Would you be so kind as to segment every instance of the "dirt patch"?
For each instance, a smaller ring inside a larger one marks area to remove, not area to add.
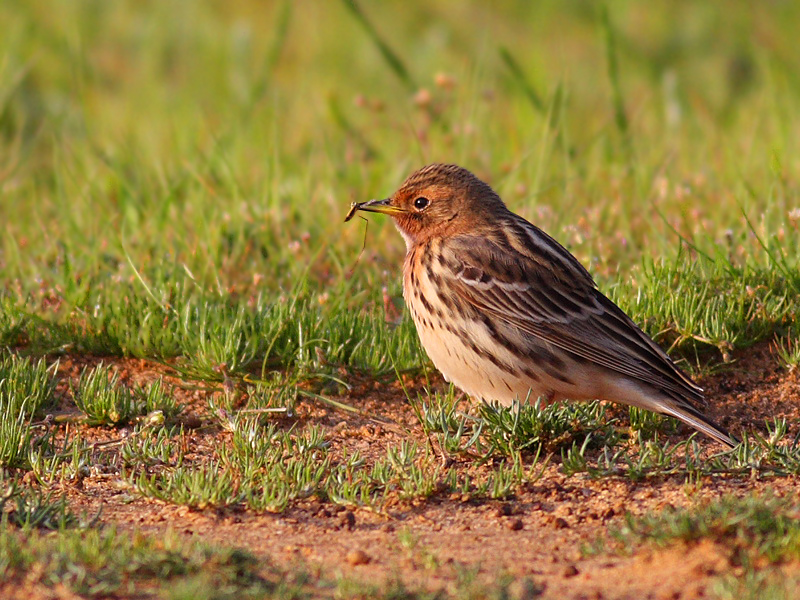
[[[210,543],[243,547],[273,564],[314,569],[328,577],[345,577],[373,583],[401,579],[407,586],[454,591],[455,582],[467,571],[488,584],[505,575],[515,578],[515,593],[526,598],[542,591],[544,598],[707,598],[709,583],[721,574],[737,573],[726,549],[710,542],[664,549],[643,546],[631,556],[612,554],[584,555],[582,548],[598,540],[627,513],[637,515],[667,507],[681,507],[728,493],[743,494],[769,490],[778,495],[798,493],[796,478],[749,480],[719,476],[688,484],[677,476],[637,482],[621,478],[592,479],[584,475],[563,476],[556,457],[537,482],[524,486],[511,500],[495,501],[441,494],[417,503],[398,503],[381,511],[350,509],[313,499],[297,502],[282,514],[256,514],[240,509],[196,511],[138,497],[119,483],[119,476],[92,474],[67,491],[74,510],[101,514],[100,521],[127,530],[161,535],[167,528]],[[701,381],[709,396],[709,415],[738,433],[743,429],[766,432],[765,421],[784,416],[791,424],[791,435],[797,434],[800,417],[800,383],[797,373],[778,366],[768,344],[740,353],[735,363]],[[367,458],[386,455],[386,448],[410,438],[423,445],[427,442],[399,384],[353,379],[353,390],[340,400],[382,420],[348,413],[313,401],[299,402],[293,422],[313,423],[325,428],[333,452],[357,450]],[[215,446],[227,443],[231,435],[207,424],[206,391],[175,389],[187,407],[183,420],[188,426],[186,437],[193,457],[211,456]],[[165,374],[163,366],[139,360],[114,361],[124,380],[144,382]],[[62,358],[60,374],[76,379],[84,365],[98,363],[97,359]],[[99,428],[82,432],[100,441],[119,433]],[[64,383],[59,389],[64,414],[70,414],[69,389]],[[674,437],[677,442],[690,431],[682,427]],[[709,453],[720,449],[712,443],[704,441]],[[457,459],[465,470],[472,468],[467,459]],[[407,381],[413,392],[421,382]],[[800,565],[787,565],[796,574]]]

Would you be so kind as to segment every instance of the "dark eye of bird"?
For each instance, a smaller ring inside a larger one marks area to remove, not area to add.
[[[423,197],[419,197],[414,200],[414,207],[418,210],[423,210],[429,204],[429,200],[427,198]]]

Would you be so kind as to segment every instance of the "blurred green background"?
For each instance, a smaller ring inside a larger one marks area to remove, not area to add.
[[[0,288],[9,302],[43,315],[90,314],[108,294],[168,297],[184,285],[234,298],[275,297],[302,284],[345,307],[379,302],[383,285],[397,297],[403,244],[385,219],[371,218],[364,255],[349,278],[365,237],[363,222],[341,223],[350,202],[389,195],[409,172],[431,161],[458,162],[489,181],[513,209],[554,235],[592,269],[602,283],[631,279],[645,258],[675,257],[681,250],[680,235],[711,255],[723,255],[734,265],[769,262],[761,242],[796,261],[799,213],[800,55],[796,50],[800,5],[795,2],[614,1],[468,2],[452,0],[394,3],[144,0],[25,0],[0,3]]]

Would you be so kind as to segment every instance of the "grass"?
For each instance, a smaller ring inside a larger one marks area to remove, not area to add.
[[[642,279],[634,283],[638,289],[635,297],[629,283],[616,286],[610,295],[652,336],[670,349],[682,349],[691,356],[717,349],[716,361],[728,361],[734,349],[745,348],[777,334],[782,338],[788,334],[800,310],[799,296],[800,278],[796,272],[785,275],[776,263],[764,268],[738,267],[723,259],[693,261],[687,257],[676,257],[675,262],[646,265]]]
[[[17,481],[12,478],[3,478],[2,483],[4,488],[0,497],[0,513],[3,517],[3,524],[16,526],[25,529],[45,529],[56,530],[69,528],[80,524],[80,518],[69,509],[65,496],[55,499],[52,493],[44,493],[40,490],[27,487],[20,487]]]
[[[174,533],[164,537],[130,536],[111,529],[67,530],[57,537],[43,535],[35,531],[17,532],[4,526],[0,536],[0,566],[4,580],[9,582],[25,579],[26,585],[44,589],[59,587],[84,597],[133,596],[143,595],[168,598],[295,598],[303,583],[272,574],[278,581],[271,581],[261,575],[258,560],[243,551],[214,548],[201,544],[184,542]]]
[[[0,498],[0,576],[6,584],[23,583],[28,591],[58,589],[89,598],[117,597],[202,598],[216,599],[235,598],[294,599],[361,597],[433,599],[472,597],[483,598],[499,594],[507,597],[510,578],[502,576],[498,584],[487,587],[476,581],[473,573],[465,570],[457,573],[458,581],[452,594],[426,591],[422,586],[410,587],[398,580],[387,586],[375,586],[345,579],[321,579],[301,565],[295,565],[289,570],[274,566],[243,550],[215,546],[185,539],[173,530],[158,536],[124,533],[113,527],[95,527],[95,521],[79,517],[70,512],[63,497],[55,500],[31,489],[21,489],[12,480]],[[15,504],[11,511],[4,510],[8,503]],[[427,561],[436,560],[432,554],[426,553]],[[535,589],[533,582],[527,582],[527,588]]]
[[[414,600],[438,600],[446,598],[468,598],[535,597],[541,590],[532,580],[523,581],[525,596],[509,595],[509,577],[499,577],[496,584],[490,586],[477,582],[474,572],[462,571],[457,573],[458,581],[452,592],[431,592],[396,580],[384,587],[346,579],[314,581],[310,572],[298,569],[288,572],[272,566],[265,566],[247,552],[182,541],[175,533],[159,539],[146,536],[129,536],[108,528],[104,531],[68,532],[59,539],[34,533],[26,540],[14,532],[5,532],[0,539],[0,558],[7,581],[16,581],[30,572],[36,573],[27,579],[27,585],[46,589],[58,586],[85,597],[132,596],[158,597],[173,600],[188,598],[223,600],[229,598],[245,598],[299,600],[323,598],[362,598],[367,596],[379,599],[408,598]]]
[[[310,501],[375,510],[457,496],[479,502],[512,498],[553,468],[566,477],[639,481],[796,477],[800,471],[796,425],[779,419],[764,424],[732,452],[709,456],[698,439],[670,443],[676,421],[635,410],[626,415],[599,403],[469,408],[452,389],[409,398],[426,440],[387,445],[379,456],[365,456],[296,413],[302,401],[338,415],[370,417],[339,399],[363,380],[435,379],[402,304],[399,274],[404,245],[386,220],[341,224],[349,202],[388,195],[410,170],[434,160],[462,163],[490,181],[511,207],[563,242],[591,270],[601,288],[691,373],[716,371],[756,343],[771,343],[776,361],[793,371],[800,362],[800,229],[798,220],[800,65],[794,42],[799,8],[793,3],[732,7],[701,2],[598,5],[552,2],[497,7],[443,0],[404,9],[347,0],[297,8],[290,1],[217,3],[51,3],[35,0],[0,5],[0,314],[0,465],[9,491],[2,536],[7,576],[51,587],[63,581],[78,594],[103,596],[145,589],[198,598],[212,574],[227,582],[219,595],[312,597],[300,574],[264,580],[246,557],[171,541],[129,537],[94,525],[78,530],[58,492],[98,473],[115,479],[128,493],[193,507],[234,507],[278,514]],[[748,572],[747,580],[720,580],[719,597],[765,596],[775,581]],[[164,377],[131,384],[114,366],[124,358],[143,358]],[[479,591],[467,572],[457,597],[503,595],[506,584]],[[399,583],[385,597],[427,594]],[[57,528],[53,537],[20,532],[44,524]],[[364,595],[364,588],[342,582],[339,595]],[[734,504],[731,512],[755,519],[747,504]]]
[[[44,359],[34,360],[13,355],[8,355],[0,360],[0,405],[9,407],[11,413],[26,413],[30,415],[37,415],[53,404],[53,396],[55,385],[55,379],[52,374],[57,368],[57,363],[49,367]]]
[[[770,429],[770,435],[766,438],[755,434],[752,439],[748,437],[736,448],[709,457],[705,455],[695,436],[677,444],[666,441],[659,441],[657,435],[652,439],[640,438],[639,443],[632,447],[610,444],[604,445],[599,453],[587,453],[588,439],[582,444],[575,443],[568,449],[562,451],[563,471],[568,474],[585,473],[594,478],[620,476],[635,480],[680,475],[689,480],[714,475],[731,475],[741,477],[795,477],[800,470],[800,448],[796,438],[787,441],[785,420],[778,420]]]
[[[313,427],[298,431],[284,431],[272,425],[263,428],[253,417],[232,421],[232,436],[229,443],[219,447],[207,461],[186,461],[181,453],[176,451],[177,441],[183,434],[175,431],[172,438],[159,434],[152,442],[145,438],[122,447],[125,460],[125,478],[137,493],[163,501],[199,509],[230,506],[245,507],[257,513],[281,513],[307,499],[382,512],[389,506],[423,500],[432,496],[456,494],[479,500],[506,498],[514,495],[521,485],[534,482],[542,475],[537,455],[526,461],[518,452],[485,468],[469,473],[454,467],[445,467],[431,451],[412,442],[387,447],[385,456],[368,460],[356,452],[332,452],[322,430]]]
[[[56,366],[48,367],[44,359],[32,360],[11,355],[0,359],[0,468],[25,466],[27,462],[26,449],[30,447],[34,439],[31,425],[32,419],[53,403],[55,380],[52,374]]]
[[[615,531],[611,536],[624,545],[637,540],[663,545],[677,541],[692,542],[708,538],[721,542],[731,555],[731,559],[738,564],[751,564],[761,558],[773,563],[800,557],[800,524],[796,518],[798,507],[793,498],[747,496],[742,498],[730,496],[693,509],[668,511],[662,514],[627,519],[626,525]]]
[[[722,551],[729,562],[743,570],[745,575],[739,577],[719,576],[712,586],[715,598],[791,598],[797,589],[798,579],[782,572],[777,566],[800,559],[800,522],[797,517],[800,508],[795,497],[787,497],[747,495],[743,497],[727,496],[686,509],[673,509],[637,517],[627,515],[625,524],[611,530],[609,538],[619,551],[631,552],[638,544],[650,544],[665,546],[680,543],[691,545],[703,540],[713,541]]]
[[[134,418],[157,413],[162,418],[174,419],[180,412],[182,407],[162,389],[162,379],[156,380],[145,388],[137,385],[130,387],[120,383],[119,373],[101,365],[91,369],[87,367],[82,372],[76,388],[72,389],[75,404],[80,411],[84,413],[88,424],[118,426],[126,424]]]

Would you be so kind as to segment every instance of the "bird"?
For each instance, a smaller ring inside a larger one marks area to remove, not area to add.
[[[403,270],[403,295],[426,353],[446,380],[473,398],[503,405],[538,397],[547,402],[566,400],[606,400],[670,415],[730,448],[736,446],[736,439],[702,412],[703,389],[692,381],[645,332],[598,288],[590,273],[571,253],[547,233],[508,209],[495,190],[468,170],[457,165],[434,163],[413,172],[389,198],[352,204],[347,220],[357,211],[389,214],[407,244]]]

